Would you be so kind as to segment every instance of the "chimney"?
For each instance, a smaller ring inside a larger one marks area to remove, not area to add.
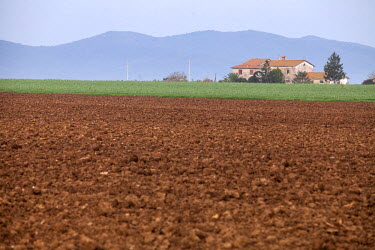
[[[286,56],[282,56],[282,60],[285,60]]]

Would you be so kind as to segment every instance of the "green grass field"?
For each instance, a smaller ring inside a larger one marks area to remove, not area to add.
[[[245,99],[278,100],[297,100],[320,101],[343,101],[366,102],[375,102],[375,85],[324,85],[302,84],[265,84],[243,83],[215,83],[193,82],[163,82],[115,81],[88,81],[66,80],[43,80],[9,79],[0,79],[0,92],[37,93],[72,94],[107,95],[140,96],[177,97],[210,98]]]

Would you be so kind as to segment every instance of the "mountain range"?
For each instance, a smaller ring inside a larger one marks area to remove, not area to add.
[[[220,80],[231,71],[231,67],[242,63],[252,58],[268,58],[274,60],[286,55],[286,59],[304,59],[315,65],[314,72],[322,72],[329,56],[334,52],[340,55],[344,70],[350,79],[350,83],[360,83],[365,80],[368,74],[375,71],[375,48],[355,43],[336,41],[313,36],[308,36],[300,38],[288,38],[283,36],[262,32],[250,30],[235,32],[203,31],[180,35],[161,37],[155,37],[133,32],[110,31],[96,36],[65,44],[53,46],[29,46],[6,41],[0,40],[0,78],[62,79],[91,80],[125,80],[127,76],[127,61],[129,80],[159,80],[174,72],[181,72],[188,73],[188,62],[191,61],[191,78],[195,80],[199,79],[208,78]]]

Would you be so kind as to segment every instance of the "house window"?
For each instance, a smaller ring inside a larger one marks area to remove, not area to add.
[[[288,68],[286,72],[288,75],[290,72],[290,70]]]
[[[325,81],[321,80],[320,79],[320,83],[323,83]]]
[[[239,69],[239,75],[242,75],[242,69]]]
[[[253,75],[254,74],[254,70],[250,70],[250,75]]]

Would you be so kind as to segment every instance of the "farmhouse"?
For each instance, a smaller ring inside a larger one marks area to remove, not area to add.
[[[308,72],[307,77],[311,79],[314,84],[334,84],[334,82],[332,82],[325,80],[325,72]],[[346,78],[340,80],[339,83],[342,84],[348,84],[348,77],[344,77]]]
[[[244,63],[243,64],[231,67],[232,68],[232,72],[238,74],[238,76],[244,78],[248,79],[249,77],[253,76],[255,72],[260,71],[263,67],[264,63],[268,60],[271,70],[274,69],[279,68],[282,72],[284,76],[285,82],[290,82],[294,79],[296,74],[300,71],[313,72],[314,65],[309,62],[305,60],[287,60],[284,55],[281,60],[259,59],[251,59]]]

